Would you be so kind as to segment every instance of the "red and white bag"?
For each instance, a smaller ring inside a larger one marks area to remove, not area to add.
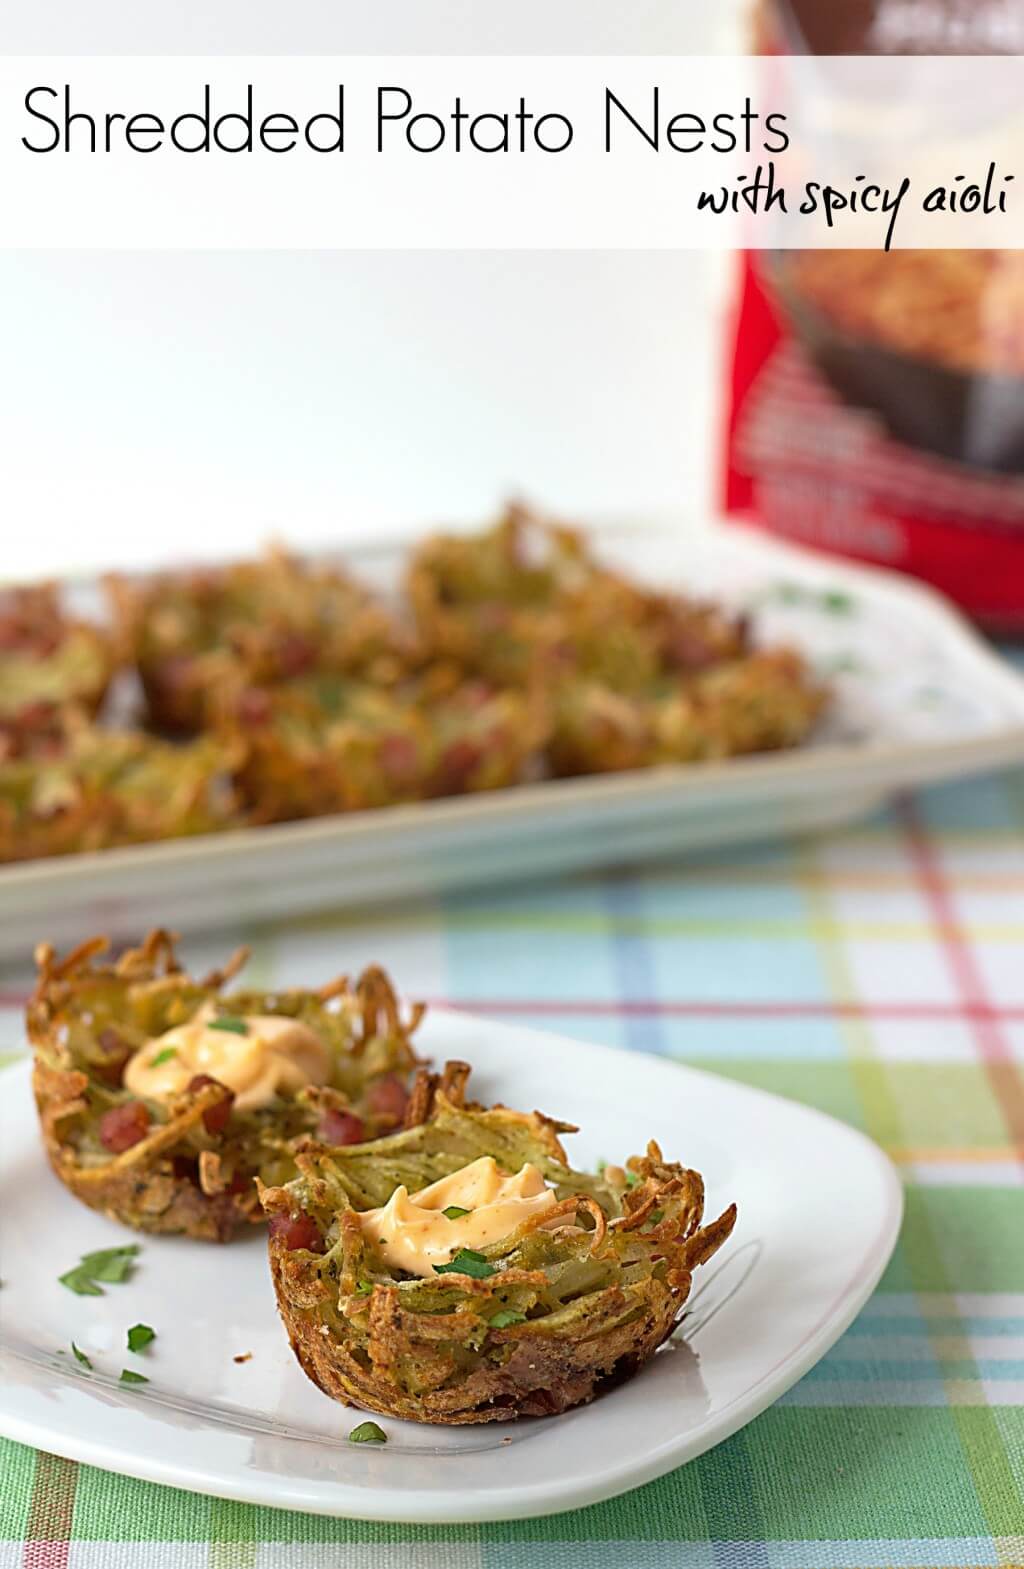
[[[751,254],[743,259],[732,353],[724,498],[726,509],[807,544],[913,573],[935,585],[993,630],[1024,632],[1024,252],[825,251]],[[992,29],[1009,10],[1024,29],[1024,0],[951,0],[908,8],[908,0],[780,0],[762,13],[762,39],[769,48],[809,48],[829,53],[869,53],[881,41],[932,52],[993,48]],[[898,30],[912,14],[929,21],[929,34],[904,39]]]

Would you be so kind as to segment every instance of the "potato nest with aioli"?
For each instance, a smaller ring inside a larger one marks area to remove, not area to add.
[[[542,1115],[465,1104],[465,1076],[450,1073],[433,1090],[429,1115],[413,1128],[357,1146],[330,1149],[312,1142],[295,1156],[300,1174],[286,1185],[259,1187],[269,1219],[269,1252],[278,1305],[297,1358],[307,1375],[332,1398],[383,1414],[427,1423],[466,1424],[557,1413],[585,1402],[640,1368],[672,1333],[688,1295],[693,1271],[715,1253],[734,1228],[735,1206],[703,1226],[704,1185],[700,1174],[664,1160],[657,1145],[598,1176],[571,1170],[558,1135],[571,1129]],[[488,1237],[487,1216],[473,1208],[473,1190],[482,1173],[505,1192],[534,1194],[492,1224],[505,1231],[468,1248],[459,1239]],[[472,1178],[462,1204],[439,1205]],[[400,1236],[408,1250],[399,1268],[394,1250]],[[509,1213],[522,1217],[508,1231]]]
[[[60,959],[48,944],[37,949],[38,981],[26,1014],[34,1055],[33,1085],[47,1154],[58,1177],[79,1200],[134,1229],[222,1242],[262,1217],[255,1180],[278,1185],[296,1174],[295,1149],[313,1135],[333,1146],[374,1139],[426,1113],[429,1080],[410,1043],[423,1006],[402,1009],[384,971],[369,967],[353,986],[344,976],[316,990],[224,990],[246,960],[242,949],[219,970],[194,980],[177,964],[174,937],[159,929],[111,963],[99,961],[108,943],[99,936]]]

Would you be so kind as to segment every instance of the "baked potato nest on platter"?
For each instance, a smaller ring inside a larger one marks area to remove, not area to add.
[[[57,583],[45,582],[0,589],[0,662],[3,678],[0,682],[0,760],[8,755],[21,755],[12,742],[21,742],[25,754],[31,754],[30,741],[33,731],[48,732],[56,716],[71,707],[93,715],[102,703],[117,663],[114,641],[104,629],[67,612]]]
[[[550,524],[519,507],[511,507],[495,526],[480,535],[429,537],[413,554],[405,584],[423,646],[436,660],[452,662],[472,675],[542,699],[548,724],[542,754],[548,772],[561,777],[717,759],[800,745],[826,707],[828,693],[800,652],[784,646],[761,649],[754,643],[748,618],[703,599],[643,587],[592,558],[583,536],[565,526]]]
[[[170,733],[194,733],[206,725],[222,690],[281,681],[313,672],[356,675],[387,685],[406,668],[412,656],[412,641],[399,620],[350,574],[324,563],[308,562],[276,545],[260,558],[202,570],[158,573],[142,580],[111,573],[105,584],[121,638],[140,674],[152,724]]]
[[[55,715],[42,753],[43,731],[23,747],[24,753],[8,761],[0,757],[0,863],[193,836],[233,827],[239,814],[239,798],[230,774],[241,764],[242,750],[239,741],[205,734],[178,746],[139,730],[106,731],[87,723],[79,712]]]
[[[544,705],[514,690],[496,690],[479,681],[463,681],[439,667],[388,692],[361,682],[332,678],[306,679],[276,688],[246,690],[231,717],[245,741],[245,755],[235,777],[254,823],[269,822],[391,805],[508,787],[527,777],[546,729]]]

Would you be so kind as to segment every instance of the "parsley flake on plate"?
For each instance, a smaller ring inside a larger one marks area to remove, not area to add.
[[[349,1433],[348,1441],[352,1443],[387,1443],[387,1436],[381,1427],[376,1422],[368,1420],[360,1424]]]
[[[149,1060],[148,1066],[154,1068],[160,1066],[174,1058],[177,1054],[177,1048],[173,1047],[166,1047],[161,1050]]]
[[[127,1346],[130,1352],[140,1352],[156,1338],[156,1333],[150,1326],[140,1323],[130,1327],[127,1332]]]
[[[80,1265],[58,1277],[60,1283],[76,1294],[86,1296],[98,1296],[104,1294],[103,1290]]]
[[[142,1384],[147,1383],[150,1381],[146,1376],[126,1368],[121,1371],[120,1378],[120,1382],[128,1384]]]
[[[76,1360],[88,1370],[92,1370],[93,1364],[87,1355],[72,1340],[71,1348]]]
[[[441,1212],[448,1220],[454,1221],[467,1215],[472,1212],[465,1208],[455,1205],[450,1205]]]
[[[122,1283],[129,1279],[133,1270],[135,1260],[140,1250],[135,1244],[95,1251],[84,1255],[75,1267],[59,1277],[59,1283],[79,1295],[95,1296],[104,1294],[101,1283]]]

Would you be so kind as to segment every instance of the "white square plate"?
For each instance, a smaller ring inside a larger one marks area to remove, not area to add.
[[[861,1134],[819,1113],[764,1093],[660,1060],[438,1011],[429,1016],[417,1041],[436,1061],[452,1055],[474,1062],[477,1095],[573,1119],[584,1129],[569,1142],[576,1166],[626,1158],[655,1136],[666,1152],[705,1173],[710,1216],[735,1198],[740,1215],[731,1241],[698,1276],[681,1328],[637,1377],[588,1406],[557,1417],[452,1429],[383,1420],[387,1446],[352,1446],[346,1438],[361,1416],[327,1399],[301,1373],[278,1320],[261,1236],[223,1247],[146,1237],[133,1279],[94,1298],[71,1295],[56,1279],[85,1252],[127,1241],[128,1233],[77,1204],[49,1173],[37,1131],[26,1064],[7,1070],[0,1099],[0,1226],[4,1276],[0,1316],[0,1430],[10,1438],[128,1475],[244,1501],[372,1520],[451,1523],[532,1516],[587,1505],[659,1476],[722,1441],[776,1400],[829,1350],[871,1293],[894,1247],[901,1218],[901,1188],[889,1161]],[[138,1321],[154,1326],[158,1337],[143,1356],[125,1352],[126,1329]],[[126,1365],[145,1372],[150,1383],[125,1387],[117,1379]],[[91,1373],[72,1359],[71,1340],[91,1357]]]

